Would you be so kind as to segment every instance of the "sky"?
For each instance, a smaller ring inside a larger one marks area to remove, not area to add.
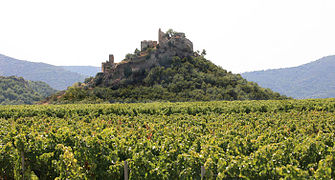
[[[127,53],[132,53],[136,48],[140,49],[140,40],[157,40],[159,27],[164,31],[170,29],[184,33],[193,43],[195,51],[205,49],[207,53],[206,58],[226,69],[234,73],[296,66],[310,62],[329,55],[335,55],[335,0],[167,0],[163,1],[157,0],[60,0],[0,0],[0,53],[14,58],[36,62],[42,62],[55,65],[84,65],[101,66],[101,62],[106,61],[109,54],[114,54],[116,62],[121,61]]]

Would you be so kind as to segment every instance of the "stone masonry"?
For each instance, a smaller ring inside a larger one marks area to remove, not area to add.
[[[112,54],[109,55],[109,60],[105,62],[102,63],[102,72],[105,73],[111,71],[115,66],[114,59],[114,55]]]
[[[141,41],[141,51],[143,51],[148,48],[155,48],[157,45],[157,41],[147,40],[143,40],[145,41]]]
[[[184,33],[174,32],[169,34],[163,32],[159,28],[158,35],[158,42],[150,40],[141,41],[141,49],[140,53],[135,54],[131,55],[129,59],[125,59],[119,63],[114,63],[114,57],[111,53],[109,56],[109,60],[102,63],[102,70],[105,84],[114,84],[125,78],[125,71],[130,72],[135,75],[135,74],[159,65],[166,63],[171,60],[174,56],[178,56],[182,58],[194,55],[193,48],[193,44],[190,40],[186,38]],[[128,75],[127,79],[132,78],[137,78],[135,77],[129,77]],[[148,48],[152,48],[154,50],[148,50]]]

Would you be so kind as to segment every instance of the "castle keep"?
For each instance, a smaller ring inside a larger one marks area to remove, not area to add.
[[[152,67],[157,65],[164,60],[177,56],[184,57],[193,55],[193,43],[187,39],[184,33],[174,32],[171,31],[167,33],[162,32],[159,28],[158,35],[158,41],[149,40],[145,40],[141,41],[141,51],[134,54],[127,55],[126,59],[119,63],[114,63],[114,58],[113,54],[109,54],[109,59],[105,62],[102,63],[102,72],[110,77],[113,76],[112,80],[113,79],[121,79],[123,78],[122,74],[126,71],[127,72],[135,72]]]
[[[114,55],[112,54],[109,55],[109,60],[105,62],[102,63],[102,72],[104,73],[112,70],[115,66],[114,59]]]

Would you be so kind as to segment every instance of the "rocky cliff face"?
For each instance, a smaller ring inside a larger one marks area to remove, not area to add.
[[[136,84],[136,82],[144,78],[147,71],[154,67],[159,66],[168,66],[171,64],[173,57],[177,56],[181,58],[194,56],[193,48],[193,44],[190,40],[186,38],[184,33],[163,33],[162,35],[160,31],[160,38],[159,44],[154,47],[145,49],[132,55],[126,59],[119,63],[114,64],[110,71],[98,74],[89,84],[91,86],[105,86],[110,87],[117,86],[121,85],[127,81],[127,84],[131,83]]]

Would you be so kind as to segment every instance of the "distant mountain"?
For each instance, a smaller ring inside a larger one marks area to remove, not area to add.
[[[39,101],[52,94],[56,93],[56,90],[52,89],[49,85],[43,82],[26,81],[21,77],[17,77],[13,76],[7,77],[0,76],[0,105],[7,105],[28,104],[32,104]]]
[[[15,76],[22,77],[27,80],[36,81],[40,81],[44,82],[48,84],[53,88],[59,90],[63,90],[77,82],[84,81],[87,76],[77,73],[69,71],[61,67],[56,66],[44,63],[38,63],[20,60],[19,60],[0,54],[0,76]]]
[[[316,98],[326,98],[335,97],[335,56],[327,56],[313,62],[305,64],[300,66],[289,68],[276,69],[270,70],[249,72],[240,74],[249,81],[253,81],[257,83],[261,86],[291,97],[299,99]]]
[[[101,72],[101,67],[89,66],[59,66],[63,68],[64,68],[64,69],[69,71],[78,73],[88,77],[93,77],[99,72]]]

